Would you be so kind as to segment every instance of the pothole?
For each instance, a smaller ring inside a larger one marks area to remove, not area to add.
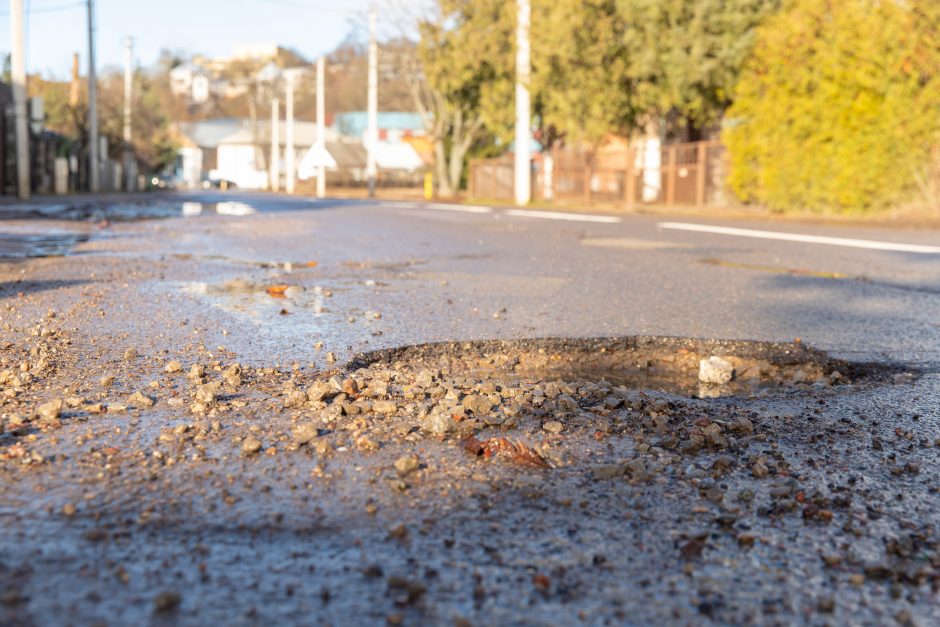
[[[750,397],[833,387],[887,375],[887,368],[833,359],[823,352],[809,348],[800,343],[781,343],[653,337],[626,337],[622,338],[505,340],[439,343],[384,350],[359,355],[349,363],[350,370],[381,365],[393,368],[433,368],[449,375],[514,384],[527,381],[606,382],[612,386],[669,393],[693,398]]]

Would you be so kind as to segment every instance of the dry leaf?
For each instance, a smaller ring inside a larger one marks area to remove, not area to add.
[[[291,286],[285,285],[274,285],[266,288],[267,294],[273,298],[286,298],[285,292]]]

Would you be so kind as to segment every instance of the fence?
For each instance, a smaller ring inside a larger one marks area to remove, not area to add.
[[[571,201],[585,203],[621,204],[629,208],[639,204],[689,205],[723,204],[725,187],[724,148],[718,141],[707,141],[672,145],[661,148],[658,166],[644,167],[644,163],[656,162],[647,155],[641,155],[637,149],[605,150],[593,154],[555,150],[549,155],[540,155],[533,164],[532,175],[533,199]],[[514,196],[514,169],[512,154],[494,159],[471,161],[469,173],[469,192],[472,197],[511,201]]]

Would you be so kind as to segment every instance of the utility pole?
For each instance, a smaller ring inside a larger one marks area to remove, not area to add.
[[[316,194],[318,198],[324,198],[326,194],[326,169],[323,160],[326,154],[325,143],[325,95],[324,58],[322,55],[317,59],[316,96],[317,143],[318,151],[321,158],[320,163],[317,168],[317,181]]]
[[[529,82],[531,69],[529,37],[530,29],[530,0],[517,0],[516,63],[515,105],[516,109],[515,140],[515,203],[520,206],[527,205],[531,199],[531,134]]]
[[[134,183],[136,176],[134,165],[134,151],[132,145],[132,108],[133,86],[133,38],[128,36],[125,40],[124,107],[124,126],[123,130],[124,154],[125,189],[129,192],[134,190]]]
[[[271,190],[276,193],[280,191],[280,157],[279,100],[275,97],[272,101],[271,126],[271,155],[270,166]]]
[[[17,188],[18,197],[22,200],[28,200],[31,195],[31,180],[29,146],[29,138],[27,122],[25,48],[23,0],[11,0],[11,39],[12,43],[11,60],[12,87],[14,100]],[[5,167],[4,163],[0,167]]]
[[[88,100],[89,140],[89,191],[96,194],[100,189],[99,135],[98,128],[96,71],[95,62],[95,41],[94,4],[93,0],[87,0],[87,17],[89,56],[88,81]]]
[[[369,14],[369,26],[370,38],[368,56],[368,68],[367,121],[368,125],[366,143],[367,141],[367,163],[366,174],[368,182],[369,198],[375,197],[377,170],[375,152],[378,140],[377,119],[377,66],[376,11],[373,7]]]
[[[286,101],[285,105],[286,123],[285,135],[286,145],[285,149],[286,153],[285,159],[286,163],[286,192],[289,194],[294,194],[296,173],[295,166],[294,127],[294,72],[288,72],[286,78]]]

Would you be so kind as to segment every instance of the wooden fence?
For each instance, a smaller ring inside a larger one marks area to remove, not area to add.
[[[621,204],[629,209],[638,204],[693,205],[722,204],[724,197],[724,148],[718,141],[706,141],[665,146],[661,150],[659,168],[644,168],[642,156],[634,149],[600,152],[593,154],[556,150],[546,159],[543,154],[532,163],[532,198],[567,202]],[[472,197],[501,200],[514,199],[514,175],[513,154],[494,159],[471,161],[469,172],[469,192]]]

